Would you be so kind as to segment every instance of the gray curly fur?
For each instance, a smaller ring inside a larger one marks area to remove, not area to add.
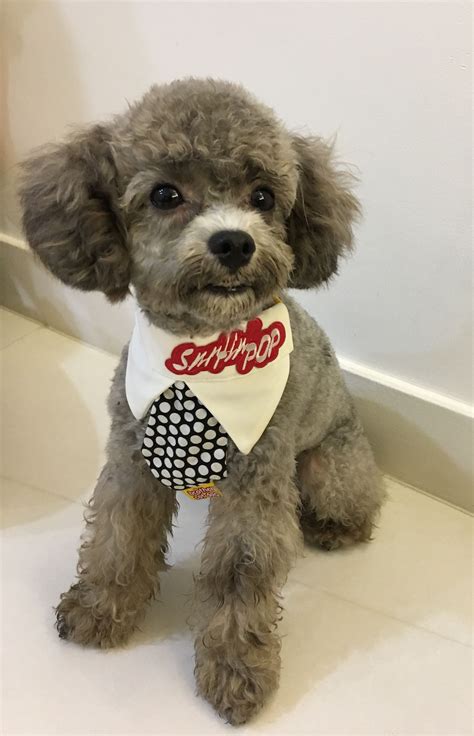
[[[236,85],[218,81],[191,79],[153,88],[124,114],[106,124],[79,131],[63,143],[39,150],[24,164],[21,191],[25,232],[30,246],[57,277],[74,288],[103,291],[111,301],[124,299],[132,284],[139,304],[151,322],[175,333],[203,335],[233,328],[282,297],[289,310],[294,340],[289,380],[279,405],[265,433],[249,455],[243,455],[231,444],[228,456],[228,477],[220,484],[223,496],[211,501],[201,569],[196,581],[193,625],[196,632],[195,671],[198,690],[231,724],[243,723],[258,711],[278,683],[281,658],[277,624],[281,612],[279,592],[304,540],[329,550],[354,541],[368,541],[384,495],[379,475],[329,341],[317,324],[286,294],[286,287],[315,288],[336,273],[340,256],[352,246],[352,223],[359,210],[348,175],[335,167],[331,147],[319,139],[291,135],[273,113]],[[140,452],[147,419],[136,421],[127,405],[124,386],[127,351],[125,347],[109,396],[111,427],[106,463],[90,503],[79,557],[78,582],[62,596],[56,612],[60,636],[81,643],[109,647],[126,642],[142,616],[147,602],[158,592],[158,573],[166,568],[165,559],[172,520],[178,506],[175,494],[153,478]],[[254,257],[237,275],[231,275],[207,249],[207,238],[236,211],[257,245]],[[182,193],[186,202],[171,213],[158,212],[149,202],[150,190],[159,182],[173,183]],[[256,185],[268,186],[275,192],[276,208],[264,213],[253,211],[248,198]],[[242,293],[226,296],[212,292],[208,285],[232,286],[238,279],[249,285]]]

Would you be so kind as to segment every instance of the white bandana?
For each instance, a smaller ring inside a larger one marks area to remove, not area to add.
[[[176,336],[150,324],[142,312],[137,310],[134,329],[129,347],[126,375],[126,396],[133,415],[140,420],[146,415],[155,399],[178,381],[183,381],[224,428],[242,453],[248,454],[260,438],[274,414],[287,383],[293,346],[289,314],[285,305],[279,302],[231,333],[217,333],[207,338]]]

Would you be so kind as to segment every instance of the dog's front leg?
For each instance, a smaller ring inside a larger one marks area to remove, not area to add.
[[[267,468],[249,463],[248,469],[242,461],[231,473],[223,496],[214,499],[210,505],[208,533],[205,540],[201,570],[197,579],[194,613],[197,636],[195,644],[196,664],[195,668],[198,690],[216,709],[221,716],[233,724],[244,723],[258,711],[278,684],[280,664],[280,641],[276,628],[280,615],[279,594],[301,542],[297,513],[298,494],[292,479],[293,458],[289,456],[288,449],[282,447],[279,455],[272,452],[273,460]]]
[[[153,477],[139,454],[137,459],[128,458],[126,448],[122,448],[115,460],[110,459],[104,468],[86,512],[86,528],[79,553],[78,571],[80,579],[63,595],[56,610],[58,631],[61,637],[80,643],[108,648],[124,643],[135,629],[144,611],[146,604],[158,590],[158,572],[166,568],[164,557],[167,547],[167,537],[176,507],[175,494],[167,488],[161,487]]]

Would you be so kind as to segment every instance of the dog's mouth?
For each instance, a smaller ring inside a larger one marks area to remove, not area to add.
[[[209,284],[205,286],[203,290],[209,293],[227,297],[229,297],[242,294],[252,289],[251,285],[244,283],[238,283],[236,284],[227,285],[223,284]]]

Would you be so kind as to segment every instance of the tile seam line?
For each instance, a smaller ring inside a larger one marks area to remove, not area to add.
[[[469,650],[473,650],[474,646],[459,640],[437,632],[423,626],[398,617],[384,611],[344,597],[325,588],[319,586],[314,588],[295,576],[292,581],[297,583],[312,591],[318,590],[328,596],[340,601],[351,605],[363,610],[369,611],[378,615],[383,616],[400,624],[423,632],[458,645]]]
[[[429,492],[412,485],[385,472],[382,477],[390,482],[388,483],[394,483],[414,492],[418,493],[434,501],[443,506],[459,512],[472,519],[474,518],[474,514],[467,510],[442,498],[433,495]],[[388,488],[388,493],[390,496],[390,489]],[[389,500],[392,500],[391,496]]]
[[[12,309],[5,305],[0,303],[0,312],[3,311],[8,313],[8,314],[16,316],[28,322],[31,322],[35,324],[39,327],[44,327],[44,323],[40,319],[32,318],[34,317],[29,317],[22,313]]]
[[[120,358],[120,353],[115,353],[99,347],[80,338],[64,332],[48,324],[45,324],[40,326],[46,330],[55,334],[56,335],[69,340],[84,348],[113,359],[117,362]],[[128,344],[124,342],[123,346]]]
[[[25,339],[32,334],[41,330],[49,332],[66,339],[83,347],[87,350],[90,350],[99,354],[104,355],[117,361],[119,360],[120,354],[115,353],[87,342],[82,339],[59,330],[47,323],[38,323],[37,328],[21,338],[13,342],[16,342]],[[13,314],[22,317],[20,313],[9,310]],[[7,346],[0,351],[1,352],[11,346]],[[8,308],[2,306],[3,310]],[[11,343],[12,346],[15,343]]]
[[[86,502],[79,500],[74,500],[53,490],[47,489],[37,485],[22,481],[5,474],[1,474],[0,477],[1,478],[11,482],[31,489],[38,492],[48,494],[60,499],[67,501],[71,504],[85,508]],[[92,496],[92,490],[91,493]]]
[[[39,324],[30,331],[30,332],[20,337],[14,339],[13,341],[1,348],[0,352],[4,353],[7,350],[20,342],[25,340],[33,334],[43,329],[44,329],[44,325]]]

